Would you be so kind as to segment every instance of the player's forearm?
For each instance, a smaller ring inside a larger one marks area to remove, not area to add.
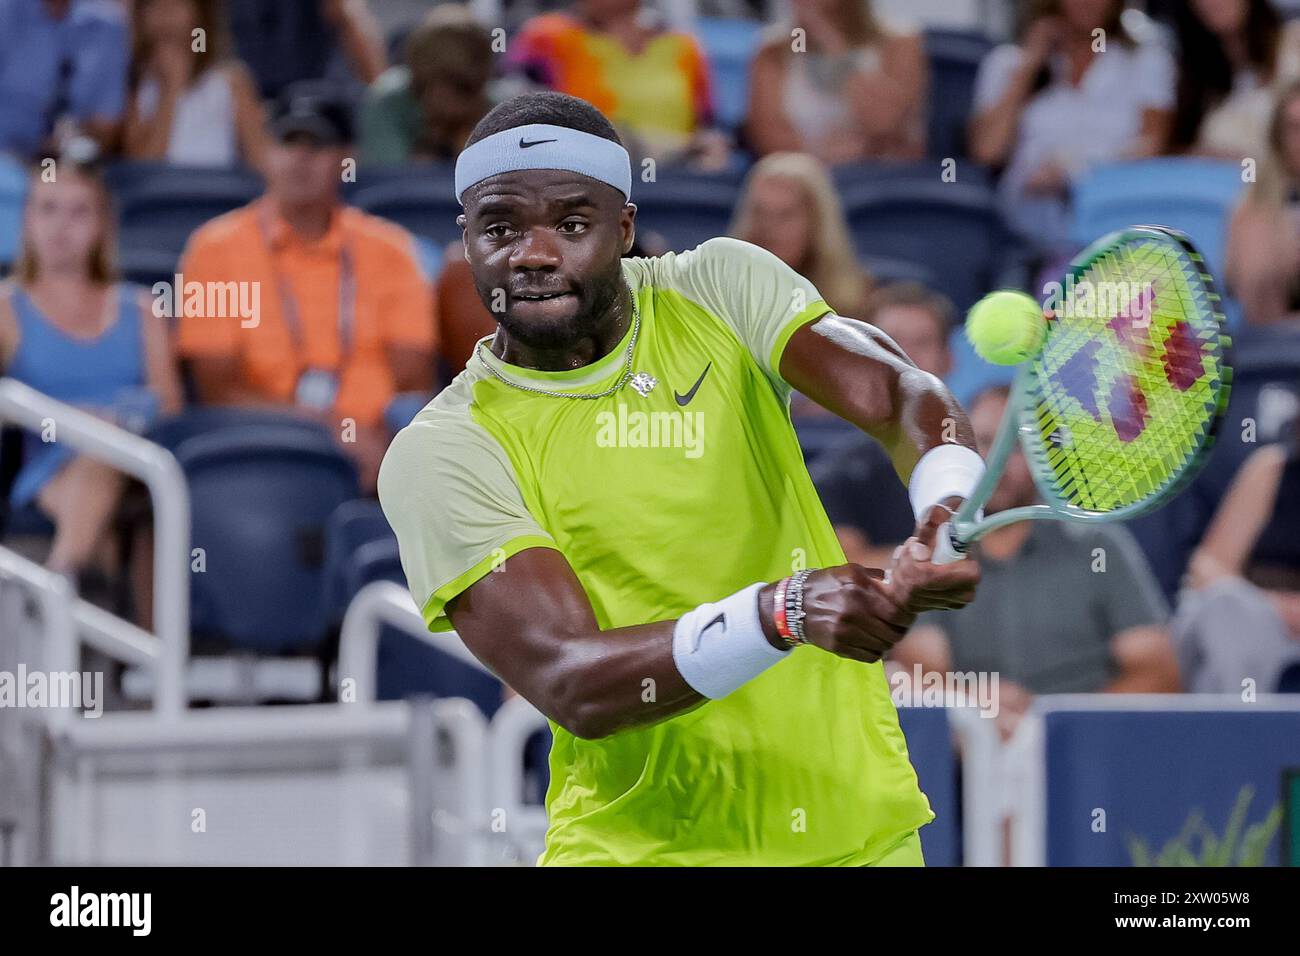
[[[596,632],[565,640],[557,657],[532,673],[536,676],[528,681],[530,691],[516,687],[528,700],[575,736],[590,739],[603,737],[622,730],[651,725],[687,711],[704,702],[705,698],[688,685],[674,663],[672,648],[675,621],[668,621]]]
[[[794,333],[782,357],[781,372],[786,381],[819,404],[862,429],[884,444],[901,478],[906,482],[915,464],[926,451],[943,444],[956,444],[975,449],[974,436],[965,413],[939,377],[918,369],[887,335],[867,323],[830,315]]]

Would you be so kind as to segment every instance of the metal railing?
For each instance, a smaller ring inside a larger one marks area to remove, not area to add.
[[[64,661],[75,661],[77,636],[115,658],[151,667],[155,672],[155,715],[174,718],[187,708],[185,673],[189,653],[190,555],[190,505],[187,485],[181,468],[171,453],[155,444],[70,405],[58,401],[11,378],[0,378],[0,424],[11,423],[39,433],[53,426],[58,442],[136,478],[146,485],[152,501],[154,529],[154,634],[147,632],[79,599],[70,600],[75,625],[72,648],[61,647],[58,652]],[[25,578],[31,582],[35,564],[2,547],[10,573],[23,566]],[[50,588],[38,584],[37,591],[47,593]]]

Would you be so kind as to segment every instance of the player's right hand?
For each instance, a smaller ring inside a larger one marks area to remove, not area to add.
[[[899,604],[890,588],[884,584],[882,570],[854,564],[848,564],[813,571],[804,584],[804,632],[808,642],[837,655],[869,663],[879,661],[907,632],[916,618],[916,613]],[[770,640],[775,631],[771,605],[775,588],[771,584],[760,592],[760,613]]]

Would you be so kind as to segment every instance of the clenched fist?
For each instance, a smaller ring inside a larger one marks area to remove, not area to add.
[[[808,642],[837,655],[869,663],[879,661],[906,634],[921,610],[961,607],[972,600],[981,574],[977,562],[970,559],[938,566],[930,561],[938,528],[951,516],[947,509],[937,504],[928,511],[914,533],[897,551],[889,571],[849,564],[814,571],[804,584],[804,632]],[[783,650],[785,646],[775,627],[773,601],[776,585],[771,583],[759,592],[760,618],[769,641]]]

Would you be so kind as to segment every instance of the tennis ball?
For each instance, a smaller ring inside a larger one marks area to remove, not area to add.
[[[965,327],[967,337],[979,356],[990,363],[1001,365],[1015,365],[1035,355],[1041,347],[1047,331],[1047,327],[1042,308],[1032,297],[1022,292],[1010,290],[999,290],[984,296],[968,312]]]

